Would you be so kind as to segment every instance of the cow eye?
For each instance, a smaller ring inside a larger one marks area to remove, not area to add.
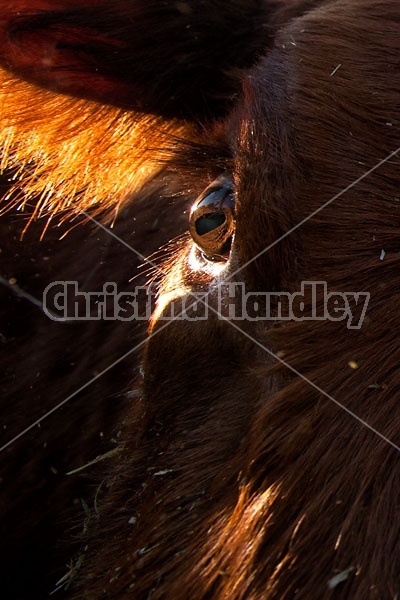
[[[232,178],[222,175],[203,191],[192,207],[189,220],[189,230],[193,240],[202,253],[206,260],[219,262],[226,261],[229,257],[230,249],[235,226],[234,211],[234,194]]]

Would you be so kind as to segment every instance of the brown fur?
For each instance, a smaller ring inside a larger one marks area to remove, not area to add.
[[[59,212],[69,215],[97,208],[92,214],[109,209],[115,217],[119,210],[160,168],[154,148],[160,148],[163,134],[177,135],[183,131],[178,125],[139,115],[117,108],[103,106],[97,103],[75,98],[61,97],[53,92],[36,88],[11,76],[4,71],[0,73],[0,85],[3,89],[2,104],[2,128],[0,142],[3,148],[2,168],[13,168],[17,174],[19,186],[23,185],[23,193],[12,194],[3,207],[36,203],[31,217],[53,216]],[[32,112],[35,116],[35,125],[32,129]]]
[[[336,0],[320,3],[288,3],[286,19],[283,4],[271,5],[271,22],[280,29],[261,49],[257,40],[253,65],[241,63],[234,95],[214,103],[208,89],[202,111],[183,87],[187,72],[173,71],[183,111],[163,98],[150,97],[151,111],[194,134],[161,146],[164,173],[172,187],[157,188],[164,199],[180,188],[188,206],[215,175],[232,170],[236,197],[236,230],[230,259],[218,282],[242,281],[253,291],[298,291],[302,281],[325,280],[332,291],[371,292],[367,316],[360,330],[348,330],[344,322],[314,321],[286,322],[227,322],[212,313],[207,321],[174,321],[165,326],[161,315],[194,291],[209,290],[212,305],[216,278],[210,265],[194,270],[188,258],[193,242],[183,237],[163,268],[160,296],[146,346],[141,397],[126,410],[122,443],[103,489],[98,516],[83,544],[85,559],[75,590],[75,598],[203,600],[276,600],[296,598],[395,599],[400,594],[399,501],[399,425],[398,273],[399,139],[400,8],[396,0]],[[296,228],[296,226],[349,186],[347,190]],[[344,579],[332,588],[327,584],[340,572]],[[151,180],[136,196],[137,201],[146,196]],[[228,78],[225,89],[231,91],[232,80]],[[189,115],[192,102],[195,125]]]

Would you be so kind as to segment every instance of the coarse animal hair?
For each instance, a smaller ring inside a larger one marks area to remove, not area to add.
[[[166,248],[157,277],[159,290],[134,395],[118,412],[118,452],[100,470],[95,510],[85,531],[71,597],[83,599],[278,600],[295,598],[396,599],[400,593],[399,500],[400,468],[398,311],[399,141],[400,6],[396,0],[256,1],[235,0],[228,8],[215,0],[175,2],[53,2],[8,2],[0,23],[0,62],[2,66],[3,162],[18,181],[7,192],[10,202],[21,196],[34,203],[33,216],[60,211],[118,210],[121,236],[133,206],[148,207],[154,217],[164,206],[160,229],[164,239],[182,233],[182,211],[188,211],[204,189],[220,189],[224,177],[234,200],[234,234],[224,260],[185,233]],[[287,321],[235,320],[227,309],[238,306],[227,290],[230,283],[242,284],[253,293],[297,293],[303,282],[325,282],[333,292],[370,295],[365,316],[356,302],[353,318],[361,318],[360,328],[348,328],[344,320],[311,319],[327,299],[320,293],[301,297],[302,319]],[[207,319],[199,319],[186,301],[201,291],[211,308]],[[189,318],[164,321],[172,313],[178,316],[185,306]],[[113,383],[109,383],[99,405],[104,408]],[[146,229],[146,216],[138,229],[140,244]],[[92,448],[93,441],[82,436],[80,444]],[[217,290],[226,295],[218,305]]]

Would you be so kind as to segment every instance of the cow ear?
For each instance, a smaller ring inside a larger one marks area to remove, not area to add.
[[[210,0],[106,0],[7,0],[0,16],[0,61],[3,67],[19,77],[55,91],[91,99],[123,108],[170,117],[197,118],[202,116],[215,117],[224,112],[239,86],[238,71],[251,65],[273,38],[265,8],[277,3],[263,0],[231,0],[227,3]]]
[[[287,3],[281,0],[154,0],[2,0],[0,15],[0,169],[12,169],[15,184],[9,197],[2,201],[0,211],[17,204],[22,208],[32,206],[34,215],[52,216],[59,211],[69,216],[77,211],[110,210],[114,212],[162,168],[165,152],[178,136],[192,141],[202,129],[197,123],[217,118],[228,110],[239,87],[241,70],[251,66],[272,41],[277,22],[275,17]],[[292,0],[295,4],[306,0]]]

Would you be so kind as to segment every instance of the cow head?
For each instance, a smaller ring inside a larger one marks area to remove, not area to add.
[[[39,177],[28,182],[28,194],[37,194],[45,179],[70,202],[77,195],[90,207],[90,195],[109,206],[114,182],[122,199],[157,188],[160,195],[181,194],[187,198],[188,235],[172,246],[160,267],[158,304],[151,323],[143,367],[142,396],[126,419],[125,440],[96,526],[89,541],[80,597],[142,598],[318,598],[342,591],[346,598],[395,597],[398,592],[398,528],[393,518],[399,508],[398,346],[397,341],[399,190],[399,133],[400,11],[396,0],[334,0],[330,2],[232,2],[229,8],[214,2],[154,2],[78,3],[22,2],[18,16],[9,2],[3,20],[2,62],[16,92],[49,100],[40,117],[47,122],[37,133],[44,145],[42,154],[14,136],[11,109],[6,113],[11,161],[39,162]],[[73,168],[62,172],[54,145],[62,117],[52,111],[58,127],[49,127],[45,110],[61,102],[70,116],[79,106],[84,112],[73,117],[71,130],[59,133],[67,144],[66,163],[86,166],[76,181]],[[101,145],[92,158],[76,156],[77,134],[88,140]],[[25,113],[15,116],[21,132]],[[127,165],[131,157],[139,176]],[[91,188],[95,169],[100,179]],[[106,173],[112,157],[111,180]]]

